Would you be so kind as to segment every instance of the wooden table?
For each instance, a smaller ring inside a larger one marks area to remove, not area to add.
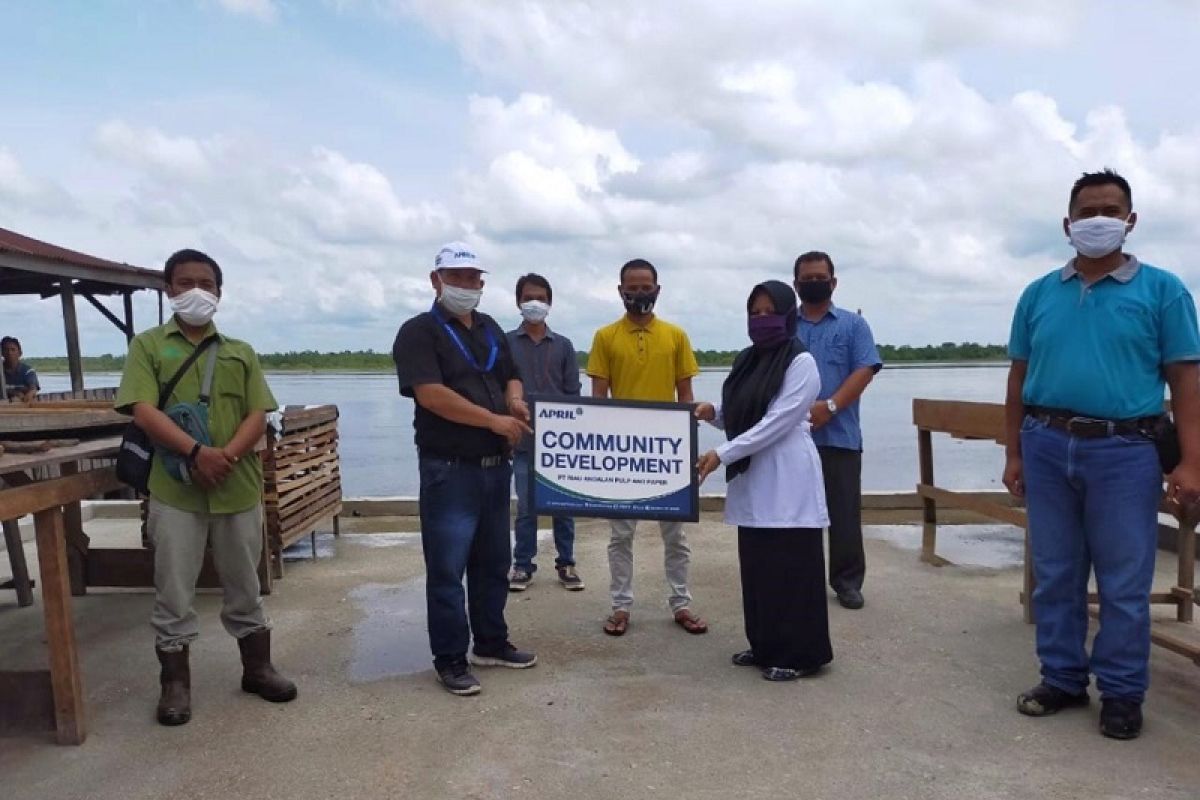
[[[72,584],[68,558],[68,536],[75,532],[82,536],[80,501],[119,488],[114,467],[87,468],[90,460],[115,457],[120,441],[118,437],[107,437],[41,453],[0,455],[0,474],[6,485],[0,489],[0,519],[11,520],[33,513],[50,669],[24,672],[0,672],[0,731],[39,730],[54,729],[59,744],[81,744],[86,737],[86,721],[71,605]],[[58,466],[61,476],[37,481],[31,473],[36,467]],[[19,534],[15,545],[20,553]]]

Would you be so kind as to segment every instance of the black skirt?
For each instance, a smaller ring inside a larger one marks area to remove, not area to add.
[[[828,664],[833,657],[829,631],[822,530],[802,528],[760,528],[738,527],[738,544],[746,635],[757,662],[761,667],[779,667],[806,670]]]

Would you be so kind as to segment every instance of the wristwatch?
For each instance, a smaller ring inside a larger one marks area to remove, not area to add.
[[[836,415],[838,411],[838,407],[836,402],[832,398],[828,398],[825,403],[827,408],[831,415]]]

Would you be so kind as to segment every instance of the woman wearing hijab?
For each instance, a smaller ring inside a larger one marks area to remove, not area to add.
[[[828,523],[820,459],[811,437],[808,413],[819,392],[820,382],[815,361],[796,338],[797,304],[793,288],[780,281],[768,281],[755,286],[747,302],[749,335],[753,345],[740,352],[723,387],[721,404],[700,403],[695,415],[725,431],[728,442],[702,455],[698,467],[701,481],[721,464],[726,465],[727,488],[725,522],[738,526],[738,548],[742,583],[745,627],[750,648],[733,656],[736,666],[759,666],[765,679],[784,682],[815,673],[832,660],[825,586],[822,530]]]

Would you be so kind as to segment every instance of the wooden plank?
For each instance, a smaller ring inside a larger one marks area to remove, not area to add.
[[[333,518],[341,513],[341,504],[339,503],[335,506],[321,510],[306,519],[300,520],[293,526],[281,531],[281,540],[283,548],[289,546],[294,542],[312,532],[321,521]]]
[[[48,670],[0,672],[0,736],[11,736],[36,731],[53,731],[55,726],[55,708],[50,674]]]
[[[937,526],[936,501],[932,498],[923,498],[923,525],[921,559],[927,563],[935,563]],[[927,430],[918,428],[918,452],[920,479],[922,484],[933,485],[934,481],[934,466],[931,433]]]
[[[86,578],[88,587],[123,588],[149,588],[154,586],[154,551],[138,548],[96,548],[89,551],[86,563]],[[209,589],[221,587],[219,575],[212,561],[211,552],[207,552],[197,583],[198,588]]]
[[[1177,550],[1178,559],[1177,576],[1177,587],[1185,595],[1191,595],[1191,597],[1181,597],[1178,607],[1177,618],[1180,622],[1192,622],[1194,615],[1196,538],[1194,525],[1189,525],[1180,520],[1179,534]]]
[[[43,453],[29,454],[8,454],[0,455],[0,476],[18,472],[25,472],[37,467],[52,466],[68,462],[90,459],[105,458],[114,458],[118,452],[121,440],[119,436],[105,436],[97,438],[83,440],[77,445],[54,449]]]
[[[297,462],[321,454],[338,454],[336,437],[322,443],[310,442],[303,447],[295,448],[287,451],[279,450],[275,451],[274,465],[276,469],[293,465]]]
[[[918,484],[917,493],[924,498],[933,500],[948,507],[973,511],[1022,528],[1026,527],[1027,521],[1025,509],[1021,508],[1006,506],[976,494],[952,491],[924,484]]]
[[[958,438],[993,440],[1003,445],[1005,436],[1004,404],[923,399],[913,399],[913,422],[917,427],[934,432],[950,433]]]
[[[65,277],[59,281],[60,296],[62,308],[68,360],[71,379],[71,387],[73,391],[82,391],[84,387],[81,352],[75,303],[75,297],[74,284],[72,279]]]
[[[286,464],[278,468],[274,476],[276,481],[286,480],[302,472],[328,464],[337,464],[339,457],[336,451],[317,453],[305,459]]]
[[[63,505],[63,514],[72,592],[73,596],[83,596],[86,592],[86,584],[84,576],[84,563],[89,545],[89,539],[82,528],[82,512],[80,502],[77,500]],[[80,473],[77,462],[68,462],[61,465],[60,471],[63,478]]]
[[[19,607],[27,607],[33,604],[32,583],[30,579],[18,522],[14,520],[3,520],[3,534],[13,576],[12,581]]]
[[[0,492],[0,519],[15,519],[30,513],[35,513],[48,509],[56,509],[62,505],[119,488],[121,484],[116,477],[115,466],[89,471],[71,476],[32,483],[27,486],[7,489]]]
[[[80,744],[86,739],[86,724],[83,689],[79,666],[71,607],[70,581],[67,562],[63,515],[58,507],[50,507],[35,511],[35,527],[47,642],[49,651],[50,673],[54,702],[56,739],[61,744]],[[86,473],[59,481],[76,482],[94,473]],[[13,489],[13,493],[38,489],[36,485],[22,489]]]
[[[295,492],[300,489],[327,481],[333,476],[337,474],[339,469],[335,466],[314,470],[300,478],[290,479],[277,482],[276,491],[281,496]]]
[[[312,427],[321,423],[337,421],[339,414],[337,405],[323,405],[312,408],[297,408],[289,407],[284,409],[283,424],[285,433],[290,433]]]
[[[334,485],[323,489],[320,493],[316,493],[304,502],[280,509],[280,528],[287,528],[291,526],[294,520],[308,515],[323,506],[341,502],[341,485]]]

